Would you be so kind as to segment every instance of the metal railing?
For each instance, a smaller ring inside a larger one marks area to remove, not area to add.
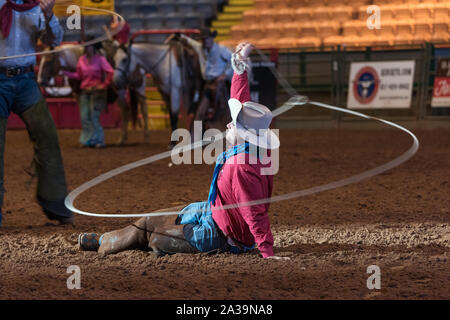
[[[363,110],[369,115],[400,121],[445,120],[450,120],[450,108],[432,108],[431,103],[436,65],[438,57],[435,53],[436,48],[448,48],[448,55],[450,59],[450,44],[439,45],[428,43],[414,45],[406,45],[399,47],[343,47],[339,46],[333,47],[286,49],[276,51],[278,72],[291,83],[291,84],[300,94],[308,96],[312,99],[342,107],[346,107],[349,81],[350,66],[352,62],[373,61],[408,60],[415,60],[415,65],[412,98],[410,109],[387,109]],[[337,113],[306,106],[290,111],[289,119],[304,120],[330,120],[340,122],[352,119]],[[289,98],[280,86],[277,96],[277,104],[280,105]],[[274,57],[274,48],[266,53]]]

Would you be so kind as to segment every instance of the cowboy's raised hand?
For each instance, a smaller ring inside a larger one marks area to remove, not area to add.
[[[53,15],[53,9],[55,4],[55,0],[41,0],[40,3],[40,7],[44,15],[47,20],[51,19]]]
[[[235,53],[239,53],[242,49],[247,43],[248,42],[242,42],[238,44],[235,49]]]
[[[245,43],[245,44],[242,48],[240,54],[244,59],[248,58],[250,54],[254,47],[251,43]]]

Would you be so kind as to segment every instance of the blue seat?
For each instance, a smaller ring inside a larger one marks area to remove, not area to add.
[[[187,13],[184,18],[184,28],[194,29],[203,28],[205,23],[204,22],[204,18],[201,14],[194,12],[190,13]]]
[[[209,19],[214,18],[217,14],[217,3],[206,0],[200,0],[196,2],[196,12],[203,14],[204,18]]]
[[[165,27],[164,21],[164,17],[163,17],[160,15],[150,14],[152,15],[146,15],[144,19],[145,23],[146,29],[161,29]]]
[[[169,29],[182,28],[184,23],[184,16],[176,13],[166,14],[164,21],[165,19],[165,27]]]
[[[142,19],[146,16],[144,14],[137,12],[139,13],[134,13],[130,15],[127,16],[127,21],[129,20],[133,20]]]
[[[176,8],[176,4],[172,2],[165,2],[161,3],[157,3],[158,13],[165,14],[169,14],[177,11]]]
[[[153,13],[155,13],[159,10],[158,9],[156,4],[152,2],[152,3],[147,2],[143,2],[139,4],[138,3],[137,8],[138,10],[141,14],[146,15]]]
[[[77,32],[72,32],[66,31],[64,34],[63,42],[76,42],[80,41],[81,37],[79,30],[73,30]]]
[[[84,23],[84,29],[86,33],[91,32],[95,30],[103,30],[103,25],[105,24],[104,20],[101,19],[101,16],[87,16],[83,19],[85,20],[81,23]]]
[[[184,0],[182,3],[181,1],[176,4],[177,10],[178,12],[183,13],[187,13],[196,12],[196,7],[194,3],[191,2],[193,1],[186,1]]]
[[[129,19],[128,22],[133,32],[136,31],[141,30],[146,28],[145,24],[145,20],[142,18],[137,18],[133,19]]]
[[[137,9],[136,3],[133,1],[124,1],[117,4],[115,6],[116,10],[119,14],[123,15],[126,20],[127,16],[138,12]]]

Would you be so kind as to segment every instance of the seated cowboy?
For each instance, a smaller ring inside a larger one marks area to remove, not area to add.
[[[198,107],[189,111],[190,117],[194,117],[198,121],[203,121],[209,118],[211,121],[216,115],[219,116],[221,110],[226,108],[227,93],[227,81],[230,81],[233,75],[233,70],[230,63],[231,53],[228,48],[217,43],[214,40],[217,35],[217,31],[212,31],[209,29],[203,29],[200,35],[201,43],[184,35],[179,36],[195,49],[199,57],[202,76],[205,82],[203,92],[199,100]]]
[[[250,94],[246,68],[249,54],[253,48],[250,44],[244,43],[237,47],[232,59],[235,72],[233,77],[229,105],[233,121],[228,125],[227,139],[233,146],[218,157],[207,202],[193,203],[182,209],[176,218],[171,215],[144,217],[128,227],[100,235],[91,233],[79,234],[79,245],[82,250],[93,250],[103,254],[110,254],[136,248],[153,250],[157,255],[180,253],[212,252],[216,251],[242,253],[253,250],[255,244],[264,258],[283,259],[274,255],[273,242],[268,213],[269,203],[248,205],[252,201],[267,199],[271,197],[273,182],[273,171],[268,170],[269,174],[263,170],[270,168],[270,154],[257,149],[273,150],[279,147],[279,139],[269,128],[272,118],[272,113],[267,107],[250,101]],[[262,153],[266,159],[260,158]]]
[[[64,168],[55,125],[46,103],[37,84],[34,69],[37,58],[33,55],[0,60],[0,209],[2,205],[4,193],[3,181],[4,173],[4,151],[7,120],[11,112],[16,113],[24,121],[35,150],[34,160],[33,164],[38,178],[37,195],[38,202],[49,219],[56,220],[62,223],[72,223],[72,213],[64,206],[64,200],[67,194],[67,189]],[[63,39],[63,30],[53,12],[55,0],[0,0],[0,57],[31,54],[36,52],[36,41],[39,37],[44,44],[53,47],[58,46]]]

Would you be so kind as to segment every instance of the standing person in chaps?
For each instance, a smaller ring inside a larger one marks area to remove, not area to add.
[[[228,126],[227,139],[233,146],[218,157],[207,202],[193,203],[182,209],[176,218],[172,216],[155,216],[142,218],[135,223],[123,229],[106,233],[102,235],[85,233],[79,236],[80,249],[97,251],[102,254],[111,254],[135,248],[151,249],[158,255],[174,253],[190,253],[219,251],[235,253],[245,253],[257,246],[259,251],[264,258],[285,259],[274,255],[273,248],[273,239],[268,216],[269,204],[246,205],[224,209],[228,205],[242,204],[257,200],[270,198],[273,185],[273,175],[262,175],[263,170],[270,168],[270,154],[264,159],[260,159],[261,154],[268,154],[263,152],[257,152],[258,147],[268,150],[279,148],[279,139],[269,128],[272,118],[272,112],[265,106],[249,101],[250,97],[247,74],[248,56],[252,49],[251,44],[244,43],[239,45],[232,57],[232,62],[235,73],[233,77],[229,105],[233,121]]]
[[[81,91],[79,100],[80,106],[80,114],[82,126],[80,138],[80,143],[82,147],[86,147],[105,148],[104,132],[100,122],[101,112],[105,109],[107,104],[106,89],[113,79],[114,70],[104,57],[99,53],[100,45],[96,45],[98,44],[85,47],[85,55],[81,56],[77,64],[76,72],[64,72],[69,78],[81,80]],[[93,37],[88,40],[95,39]]]
[[[3,185],[4,169],[4,154],[7,120],[11,112],[17,113],[24,122],[34,147],[34,166],[38,178],[37,199],[47,217],[52,220],[57,220],[62,223],[73,223],[72,213],[65,207],[64,200],[67,194],[67,189],[64,168],[58,138],[57,131],[47,105],[38,86],[34,72],[36,57],[32,55],[30,56],[0,60],[0,207],[1,209],[5,190]],[[55,47],[59,45],[63,37],[63,31],[53,11],[55,0],[0,0],[0,57],[28,54],[36,53],[36,42],[38,38],[46,45]],[[2,217],[0,211],[0,227],[2,222]]]

